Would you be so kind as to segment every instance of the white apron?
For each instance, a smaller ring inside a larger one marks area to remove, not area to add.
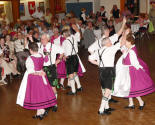
[[[123,55],[122,55],[117,62],[116,67],[116,76],[114,84],[114,90],[112,94],[113,96],[120,97],[127,97],[129,95],[130,89],[130,84],[131,86],[130,81],[129,66],[127,66],[123,65],[122,60],[123,62]]]

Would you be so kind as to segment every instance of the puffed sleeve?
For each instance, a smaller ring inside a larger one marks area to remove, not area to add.
[[[137,56],[133,50],[130,50],[129,54],[131,65],[134,66],[138,71],[139,68],[143,68],[139,63]]]
[[[34,68],[34,64],[31,58],[32,57],[28,57],[26,61],[26,68],[28,73],[34,73],[35,72]]]

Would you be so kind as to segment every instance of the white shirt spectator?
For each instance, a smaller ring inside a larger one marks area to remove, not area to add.
[[[15,50],[16,52],[20,52],[24,50],[24,39],[18,40],[20,39],[16,40],[14,44],[15,44]]]

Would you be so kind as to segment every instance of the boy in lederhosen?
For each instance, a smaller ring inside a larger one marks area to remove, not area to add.
[[[107,37],[102,40],[102,45],[101,49],[97,50],[89,56],[89,60],[91,63],[96,65],[99,66],[99,73],[100,81],[102,89],[104,89],[104,93],[102,92],[103,95],[99,111],[97,112],[102,115],[103,114],[111,114],[109,107],[109,98],[111,95],[112,86],[113,82],[113,77],[115,77],[115,73],[114,62],[116,52],[117,52],[124,43],[123,42],[113,45],[109,37]],[[124,19],[124,24],[122,25],[125,25],[126,21],[126,19]]]
[[[69,80],[71,87],[71,91],[67,92],[68,95],[76,95],[76,92],[78,91],[82,91],[82,86],[81,86],[79,78],[77,74],[79,65],[80,61],[81,62],[78,56],[78,43],[80,40],[80,32],[77,26],[73,24],[72,26],[73,30],[75,30],[76,33],[73,35],[71,35],[70,28],[71,27],[66,26],[66,28],[63,28],[63,32],[62,30],[63,36],[67,39],[63,42],[62,46],[64,50],[64,55],[66,59],[66,64],[67,74],[69,78]],[[77,84],[77,90],[75,88],[75,81]],[[83,65],[81,64],[82,66],[80,67],[83,67]]]

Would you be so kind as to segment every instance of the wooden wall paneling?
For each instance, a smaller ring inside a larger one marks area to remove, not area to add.
[[[49,7],[51,11],[52,15],[55,15],[55,0],[49,0]]]
[[[120,8],[121,12],[124,10],[125,6],[125,0],[120,0]]]
[[[12,8],[13,18],[13,22],[16,23],[17,21],[18,18],[19,20],[20,16],[19,10],[20,4],[20,0],[13,0],[11,1],[12,3]]]

